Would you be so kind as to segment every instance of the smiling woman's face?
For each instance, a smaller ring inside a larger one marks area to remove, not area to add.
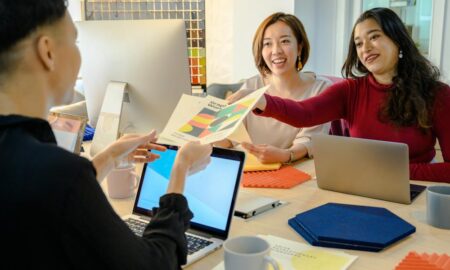
[[[375,77],[382,76],[394,76],[397,72],[397,67],[399,52],[398,46],[386,35],[376,21],[372,19],[368,19],[356,25],[354,35],[354,41],[356,48],[358,57],[360,61]]]
[[[267,27],[264,33],[262,53],[263,59],[273,75],[281,75],[287,72],[296,72],[296,61],[299,54],[300,56],[301,49],[291,28],[283,22],[279,21]]]

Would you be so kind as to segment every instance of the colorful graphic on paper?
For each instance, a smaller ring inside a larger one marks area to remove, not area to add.
[[[255,100],[256,99],[248,99],[230,105],[218,111],[217,112],[207,108],[204,108],[195,116],[179,129],[178,131],[198,138],[202,138],[218,131],[222,131],[234,127],[234,126],[248,109]]]

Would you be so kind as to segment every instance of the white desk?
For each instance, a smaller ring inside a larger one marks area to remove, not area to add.
[[[270,196],[289,202],[288,204],[264,213],[249,220],[234,217],[231,227],[231,236],[244,235],[270,234],[304,243],[308,243],[287,224],[288,219],[299,213],[329,202],[365,205],[369,206],[384,207],[407,221],[416,227],[416,233],[378,253],[349,250],[343,250],[349,254],[358,255],[357,259],[350,269],[364,269],[368,270],[393,269],[409,251],[445,253],[450,254],[450,230],[437,229],[426,224],[426,195],[424,191],[411,205],[406,205],[333,192],[319,189],[314,179],[291,189],[246,189],[261,195]],[[192,264],[187,269],[211,269],[223,260],[223,248]],[[134,198],[122,200],[109,200],[119,215],[129,214],[132,210]],[[314,175],[314,167],[312,159],[296,164],[297,168]],[[434,183],[413,181],[418,184],[429,185]],[[107,186],[104,181],[101,187]]]

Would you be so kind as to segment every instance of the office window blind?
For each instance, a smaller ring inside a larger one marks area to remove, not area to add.
[[[85,20],[128,20],[151,19],[184,19],[186,27],[187,42],[189,62],[193,92],[198,94],[204,92],[206,88],[206,58],[205,35],[205,0],[86,0],[84,3]]]

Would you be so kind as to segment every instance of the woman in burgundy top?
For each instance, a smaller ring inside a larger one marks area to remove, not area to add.
[[[439,70],[419,52],[401,20],[393,11],[385,8],[374,8],[363,13],[356,22],[352,32],[347,58],[342,69],[345,80],[333,85],[318,96],[302,101],[293,101],[272,96],[266,94],[257,104],[254,112],[262,116],[272,117],[296,127],[311,126],[342,118],[348,121],[351,136],[355,137],[405,143],[409,146],[410,170],[411,179],[445,182],[450,183],[450,124],[446,119],[450,114],[450,87],[439,81]],[[436,138],[438,140],[442,151],[444,162],[434,164]]]

